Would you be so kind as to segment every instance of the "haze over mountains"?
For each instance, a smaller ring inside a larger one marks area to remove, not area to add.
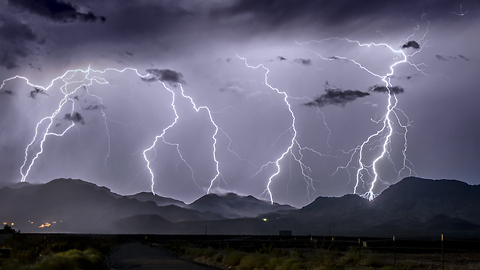
[[[107,188],[79,180],[65,179],[57,179],[45,184],[34,185],[24,184],[0,188],[0,222],[8,224],[14,223],[14,228],[23,232],[115,233],[164,234],[207,234],[264,234],[277,235],[279,230],[292,230],[294,235],[384,236],[408,236],[423,237],[442,233],[457,237],[480,237],[480,186],[474,186],[455,180],[428,180],[409,176],[396,184],[391,186],[371,202],[356,195],[346,195],[342,197],[319,197],[312,203],[300,209],[259,200],[251,196],[241,196],[231,193],[222,195],[208,194],[188,205],[180,201],[147,193],[124,196],[113,193]]]

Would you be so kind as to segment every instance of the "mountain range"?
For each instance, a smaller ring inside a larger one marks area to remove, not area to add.
[[[190,204],[145,192],[132,195],[123,196],[112,192],[107,188],[80,180],[68,179],[57,179],[44,184],[36,185],[25,183],[0,188],[0,222],[13,225],[15,229],[27,232],[102,233],[167,234],[206,234],[276,235],[281,230],[290,230],[295,235],[379,236],[427,237],[443,233],[455,237],[480,237],[480,186],[467,184],[457,180],[430,180],[413,177],[407,177],[388,188],[372,201],[350,194],[339,197],[318,197],[310,204],[300,209],[267,201],[260,200],[252,196],[241,196],[233,193],[221,194],[207,194]]]

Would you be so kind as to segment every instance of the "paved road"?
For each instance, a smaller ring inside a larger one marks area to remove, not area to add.
[[[196,264],[192,262],[179,259],[170,255],[166,252],[160,249],[139,243],[128,243],[130,244],[125,244],[114,250],[110,254],[107,260],[108,267],[112,270],[124,270],[128,269],[137,270],[149,270],[153,269],[172,270],[211,270],[216,268]]]

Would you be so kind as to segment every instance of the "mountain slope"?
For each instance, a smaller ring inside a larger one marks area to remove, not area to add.
[[[288,205],[281,205],[276,203],[272,204],[269,202],[257,199],[252,196],[242,196],[232,193],[228,193],[223,195],[213,194],[208,194],[203,196],[186,207],[186,208],[204,212],[210,211],[228,218],[255,217],[262,214],[284,210],[293,210],[294,208]]]
[[[141,200],[131,196],[123,196],[113,193],[109,189],[79,180],[65,179],[58,179],[42,185],[25,185],[0,188],[0,215],[2,222],[15,223],[14,228],[27,232],[125,233],[150,233],[203,234],[207,228],[209,234],[278,234],[278,230],[291,230],[297,235],[381,236],[420,237],[444,233],[452,237],[480,237],[480,186],[473,186],[456,180],[430,180],[408,177],[387,189],[372,201],[351,194],[340,197],[319,197],[312,203],[300,209],[259,200],[251,196],[240,196],[232,193],[223,195],[207,194],[184,208],[174,205],[158,206],[157,203],[176,201],[147,194],[139,194]]]
[[[143,202],[112,193],[109,189],[79,180],[67,179],[57,179],[42,185],[28,186],[16,189],[4,188],[0,190],[0,211],[2,218],[11,223],[15,223],[15,227],[24,231],[88,232],[110,233],[112,225],[116,220],[137,215],[144,215],[151,214],[160,216],[171,222],[216,219],[221,219],[221,216],[209,213],[202,213],[172,205],[160,207],[153,202]],[[51,224],[47,227],[38,228],[43,224]]]
[[[163,197],[156,195],[155,195],[150,192],[142,192],[135,194],[126,196],[126,197],[136,199],[143,202],[151,201],[155,203],[159,206],[175,205],[181,207],[185,207],[186,205],[184,202],[170,198]]]
[[[429,180],[412,177],[408,177],[396,184],[391,186],[376,198],[370,202],[356,195],[348,195],[338,198],[330,198],[320,197],[310,204],[297,211],[293,211],[285,215],[277,216],[267,215],[263,217],[275,220],[277,224],[287,224],[300,232],[316,234],[359,235],[381,236],[399,234],[411,236],[418,236],[427,233],[435,233],[448,232],[466,235],[480,234],[479,228],[480,220],[480,187],[471,185],[455,180]],[[304,226],[297,226],[298,222]]]

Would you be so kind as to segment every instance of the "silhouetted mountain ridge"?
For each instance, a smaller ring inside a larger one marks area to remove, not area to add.
[[[298,235],[389,236],[423,237],[430,235],[443,233],[453,237],[480,237],[480,186],[467,184],[456,180],[429,180],[413,177],[408,177],[388,188],[372,201],[351,194],[340,197],[318,197],[310,204],[300,209],[260,200],[252,196],[242,196],[232,193],[220,195],[216,194],[206,194],[188,206],[174,199],[165,198],[148,193],[142,193],[126,196],[113,193],[107,188],[80,180],[66,179],[57,179],[42,185],[23,184],[15,187],[5,187],[0,189],[0,217],[6,222],[15,222],[15,229],[36,232],[133,233],[203,234],[208,227],[208,234],[277,234],[279,230],[291,230]]]
[[[294,208],[288,205],[281,205],[277,203],[272,203],[269,201],[260,200],[250,195],[248,196],[241,196],[234,193],[229,193],[225,194],[208,194],[203,196],[187,206],[188,209],[193,209],[202,212],[210,211],[221,215],[228,218],[255,217],[262,214],[274,212],[282,210],[293,210]]]
[[[184,202],[170,198],[163,197],[156,195],[155,195],[150,192],[142,192],[135,194],[131,195],[127,195],[128,198],[133,198],[143,202],[151,201],[155,203],[159,206],[175,205],[181,207],[185,207],[186,205]]]
[[[56,179],[42,185],[28,186],[16,189],[6,187],[0,190],[0,212],[3,219],[14,222],[23,231],[48,231],[71,232],[93,232],[110,233],[114,222],[119,219],[139,215],[152,214],[160,216],[172,222],[212,219],[222,219],[222,216],[208,212],[204,213],[172,205],[159,207],[153,201],[143,202],[113,193],[108,188],[99,187],[94,184],[72,179]],[[40,224],[51,224],[48,228],[39,228]]]

